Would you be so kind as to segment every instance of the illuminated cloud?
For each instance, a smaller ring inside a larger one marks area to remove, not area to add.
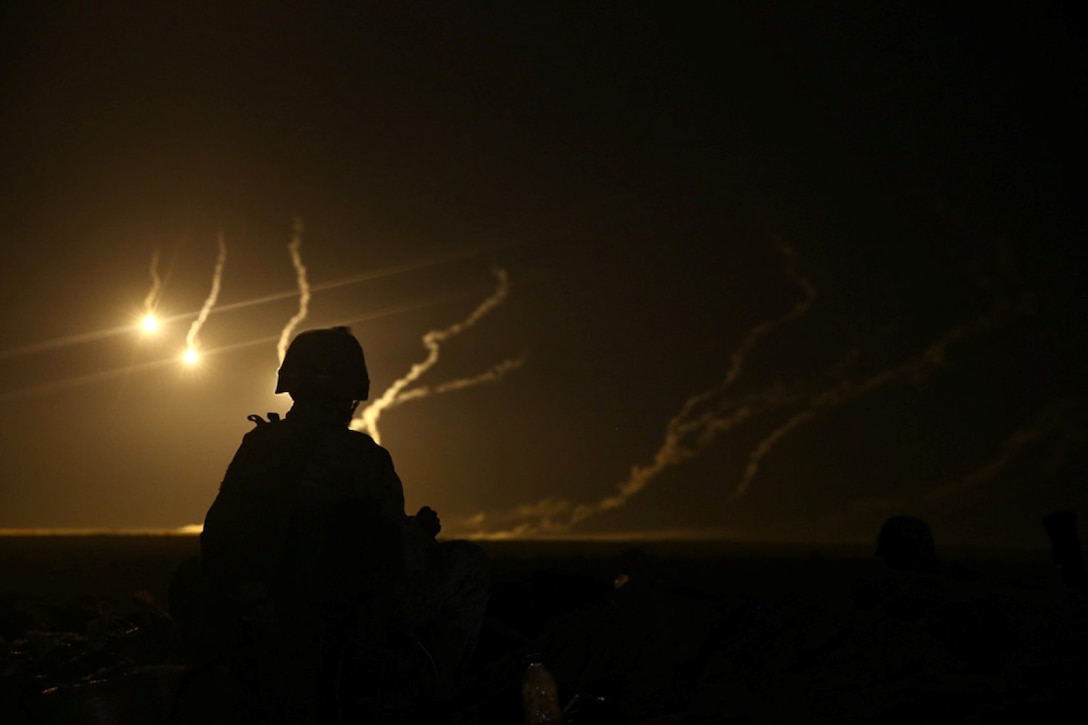
[[[510,371],[520,366],[524,359],[503,361],[486,372],[473,377],[456,380],[431,388],[406,389],[439,361],[441,344],[476,325],[481,319],[504,302],[509,290],[508,276],[504,269],[498,268],[493,270],[498,282],[496,290],[475,308],[467,318],[444,329],[428,331],[422,341],[428,356],[422,361],[413,365],[405,375],[393,383],[376,399],[370,402],[351,423],[352,429],[365,432],[380,443],[378,423],[383,412],[407,400],[420,399],[429,395],[449,392],[484,383],[498,380]]]
[[[299,300],[298,312],[292,316],[283,329],[280,335],[277,348],[279,362],[282,364],[291,337],[298,326],[308,315],[308,308],[311,297],[311,291],[307,276],[307,271],[301,257],[301,249],[303,226],[302,220],[297,218],[294,222],[293,236],[288,246],[289,253],[296,276]]]
[[[186,347],[183,353],[183,360],[189,364],[197,363],[199,352],[198,336],[200,331],[217,300],[221,286],[222,276],[226,260],[227,250],[222,232],[219,233],[218,240],[218,253],[212,279],[211,288],[199,313],[191,325],[186,337]]]

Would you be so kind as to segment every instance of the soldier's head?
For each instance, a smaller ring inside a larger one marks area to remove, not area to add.
[[[296,336],[289,346],[279,369],[276,393],[289,393],[294,400],[307,399],[322,399],[347,402],[366,400],[369,394],[369,379],[362,347],[347,326],[305,331]]]
[[[898,569],[919,570],[933,569],[937,564],[937,557],[934,537],[930,525],[922,519],[913,516],[899,515],[888,518],[881,527],[877,542],[877,556],[883,558],[888,566]]]

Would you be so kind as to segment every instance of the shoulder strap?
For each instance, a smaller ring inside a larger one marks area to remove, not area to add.
[[[272,423],[278,423],[281,419],[279,414],[275,412],[269,412],[267,421],[262,418],[259,414],[252,414],[247,416],[247,420],[251,421],[258,427]]]

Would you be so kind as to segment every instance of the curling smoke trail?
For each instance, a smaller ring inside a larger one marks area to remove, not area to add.
[[[1039,411],[1032,420],[1014,430],[1006,437],[997,453],[956,482],[937,487],[924,495],[924,500],[928,502],[939,501],[974,490],[997,479],[1026,455],[1032,452],[1041,453],[1044,449],[1048,454],[1042,466],[1042,472],[1045,477],[1059,475],[1071,451],[1082,450],[1088,439],[1088,427],[1085,420],[1085,409],[1074,397],[1058,399]]]
[[[220,232],[218,239],[218,253],[213,275],[210,291],[197,317],[191,325],[186,337],[185,359],[190,362],[195,362],[198,346],[198,334],[215,304],[220,290],[222,276],[227,254],[227,250],[222,232]]]
[[[144,301],[145,316],[143,320],[143,326],[146,330],[151,331],[155,330],[158,326],[155,314],[158,306],[162,285],[162,281],[158,271],[159,259],[159,251],[157,246],[153,251],[149,267],[149,272],[152,282],[151,287]]]
[[[299,304],[298,311],[290,319],[282,330],[277,347],[279,361],[282,363],[291,337],[295,329],[308,316],[308,308],[311,297],[311,291],[307,277],[307,271],[301,257],[301,249],[303,226],[301,219],[296,218],[294,222],[293,236],[288,246],[289,253],[296,276],[298,290]]]
[[[782,240],[776,240],[776,245],[783,259],[786,274],[802,292],[802,298],[787,312],[781,316],[764,322],[751,329],[731,356],[730,367],[722,381],[717,385],[688,399],[667,426],[666,442],[659,451],[669,448],[669,432],[674,431],[674,427],[681,427],[685,434],[694,422],[688,420],[693,409],[702,404],[720,398],[733,384],[742,371],[747,358],[751,351],[760,340],[787,322],[800,318],[809,311],[816,297],[816,290],[810,281],[796,271],[794,250]],[[699,417],[695,423],[694,430],[709,424],[714,418],[713,413]],[[657,471],[650,476],[654,477],[661,471]]]
[[[781,386],[773,386],[761,394],[747,397],[739,401],[725,397],[743,370],[748,357],[760,340],[780,327],[807,314],[816,297],[816,289],[809,280],[796,271],[794,250],[787,244],[779,240],[776,245],[782,257],[786,274],[801,291],[801,298],[786,313],[757,325],[747,333],[731,356],[729,368],[721,381],[716,385],[687,399],[676,414],[667,423],[663,442],[648,465],[633,467],[627,480],[618,485],[615,493],[590,504],[572,505],[566,501],[547,499],[534,504],[523,506],[499,516],[500,521],[533,519],[537,523],[522,523],[510,534],[523,535],[564,532],[590,516],[620,507],[643,490],[665,471],[695,457],[720,435],[731,430],[754,414],[761,413],[784,404],[790,400]]]
[[[619,485],[615,494],[601,499],[596,503],[576,506],[571,513],[569,525],[573,526],[595,514],[620,507],[644,489],[666,470],[693,458],[709,445],[720,435],[731,430],[755,413],[764,411],[784,401],[784,392],[773,387],[764,395],[751,398],[739,404],[723,397],[743,371],[747,358],[760,340],[783,325],[801,317],[809,311],[816,297],[816,290],[810,281],[796,271],[794,250],[784,242],[778,240],[777,247],[783,259],[786,274],[802,292],[802,296],[790,310],[778,317],[764,322],[751,329],[732,354],[729,368],[719,384],[688,399],[667,424],[664,439],[649,465],[633,467],[628,479]],[[713,408],[695,416],[696,409],[710,404]]]
[[[738,484],[726,496],[731,502],[748,493],[765,457],[789,434],[837,406],[881,388],[909,379],[921,381],[946,364],[952,346],[1034,310],[1033,297],[1018,284],[1002,259],[1003,277],[1013,284],[1010,290],[987,281],[986,287],[1002,296],[987,311],[970,321],[940,332],[927,346],[912,357],[889,366],[855,382],[844,373],[857,351],[849,351],[844,360],[828,369],[822,377],[836,382],[801,381],[789,388],[779,382],[759,393],[740,398],[725,395],[743,370],[746,357],[760,339],[777,329],[782,323],[805,314],[815,298],[815,288],[794,270],[792,250],[784,244],[781,249],[789,275],[803,291],[803,297],[786,315],[753,328],[737,348],[725,377],[717,386],[689,398],[667,425],[664,440],[650,464],[634,467],[628,479],[618,486],[616,492],[591,504],[577,504],[553,497],[498,512],[479,513],[460,522],[465,534],[501,538],[525,536],[566,536],[575,525],[594,515],[623,506],[665,470],[694,458],[720,434],[730,431],[748,419],[788,407],[795,412],[752,448]],[[927,495],[929,500],[970,488],[990,479],[1019,456],[1020,451],[1041,441],[1044,430],[1052,432],[1060,415],[1046,416],[1010,437],[1002,453],[959,484]],[[1085,439],[1085,426],[1070,426],[1055,446],[1047,466],[1057,471],[1074,442]]]
[[[411,400],[452,392],[487,383],[499,381],[508,374],[521,367],[526,362],[526,355],[521,357],[502,361],[483,373],[469,377],[446,382],[436,386],[424,386],[407,391],[397,397],[389,407],[393,408]]]
[[[766,455],[770,453],[784,437],[797,428],[846,402],[901,379],[909,378],[920,381],[945,364],[950,346],[987,329],[995,328],[1011,314],[1022,310],[1007,303],[997,305],[990,313],[981,316],[972,322],[945,331],[935,339],[918,355],[892,367],[877,372],[859,383],[845,381],[810,398],[808,406],[791,417],[757,444],[751,453],[741,479],[726,500],[733,500],[746,494]]]
[[[509,288],[507,273],[503,268],[494,268],[494,273],[498,282],[495,292],[483,301],[467,318],[444,329],[428,331],[423,337],[423,344],[428,352],[427,357],[410,368],[407,374],[390,385],[380,397],[370,402],[351,423],[352,429],[368,433],[375,441],[380,443],[379,420],[384,411],[396,406],[406,394],[404,390],[438,362],[442,343],[472,327],[481,319],[505,301]],[[490,378],[485,372],[479,382],[486,382],[497,379],[517,365],[509,360],[492,369]],[[472,382],[454,381],[452,389],[460,389],[476,383]],[[428,393],[411,394],[412,398],[425,397]]]
[[[302,240],[303,224],[301,219],[296,218],[294,222],[293,237],[287,248],[296,274],[299,299],[299,305],[297,313],[288,321],[282,331],[278,343],[277,348],[279,363],[283,362],[290,339],[295,329],[308,316],[308,308],[311,297],[311,291],[308,281],[306,268],[302,260],[300,251]]]

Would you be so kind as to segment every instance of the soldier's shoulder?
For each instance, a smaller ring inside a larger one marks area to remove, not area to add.
[[[365,450],[370,450],[377,449],[384,450],[370,435],[364,432],[355,430],[349,428],[344,431],[343,438],[349,445]]]
[[[391,456],[386,449],[379,444],[367,433],[346,428],[340,436],[341,445],[351,450],[354,454],[371,459],[391,460]]]
[[[285,420],[281,419],[277,413],[269,413],[267,420],[256,414],[247,415],[247,420],[253,423],[254,427],[244,435],[244,441],[255,443],[268,442],[281,439],[288,434],[288,427]]]

